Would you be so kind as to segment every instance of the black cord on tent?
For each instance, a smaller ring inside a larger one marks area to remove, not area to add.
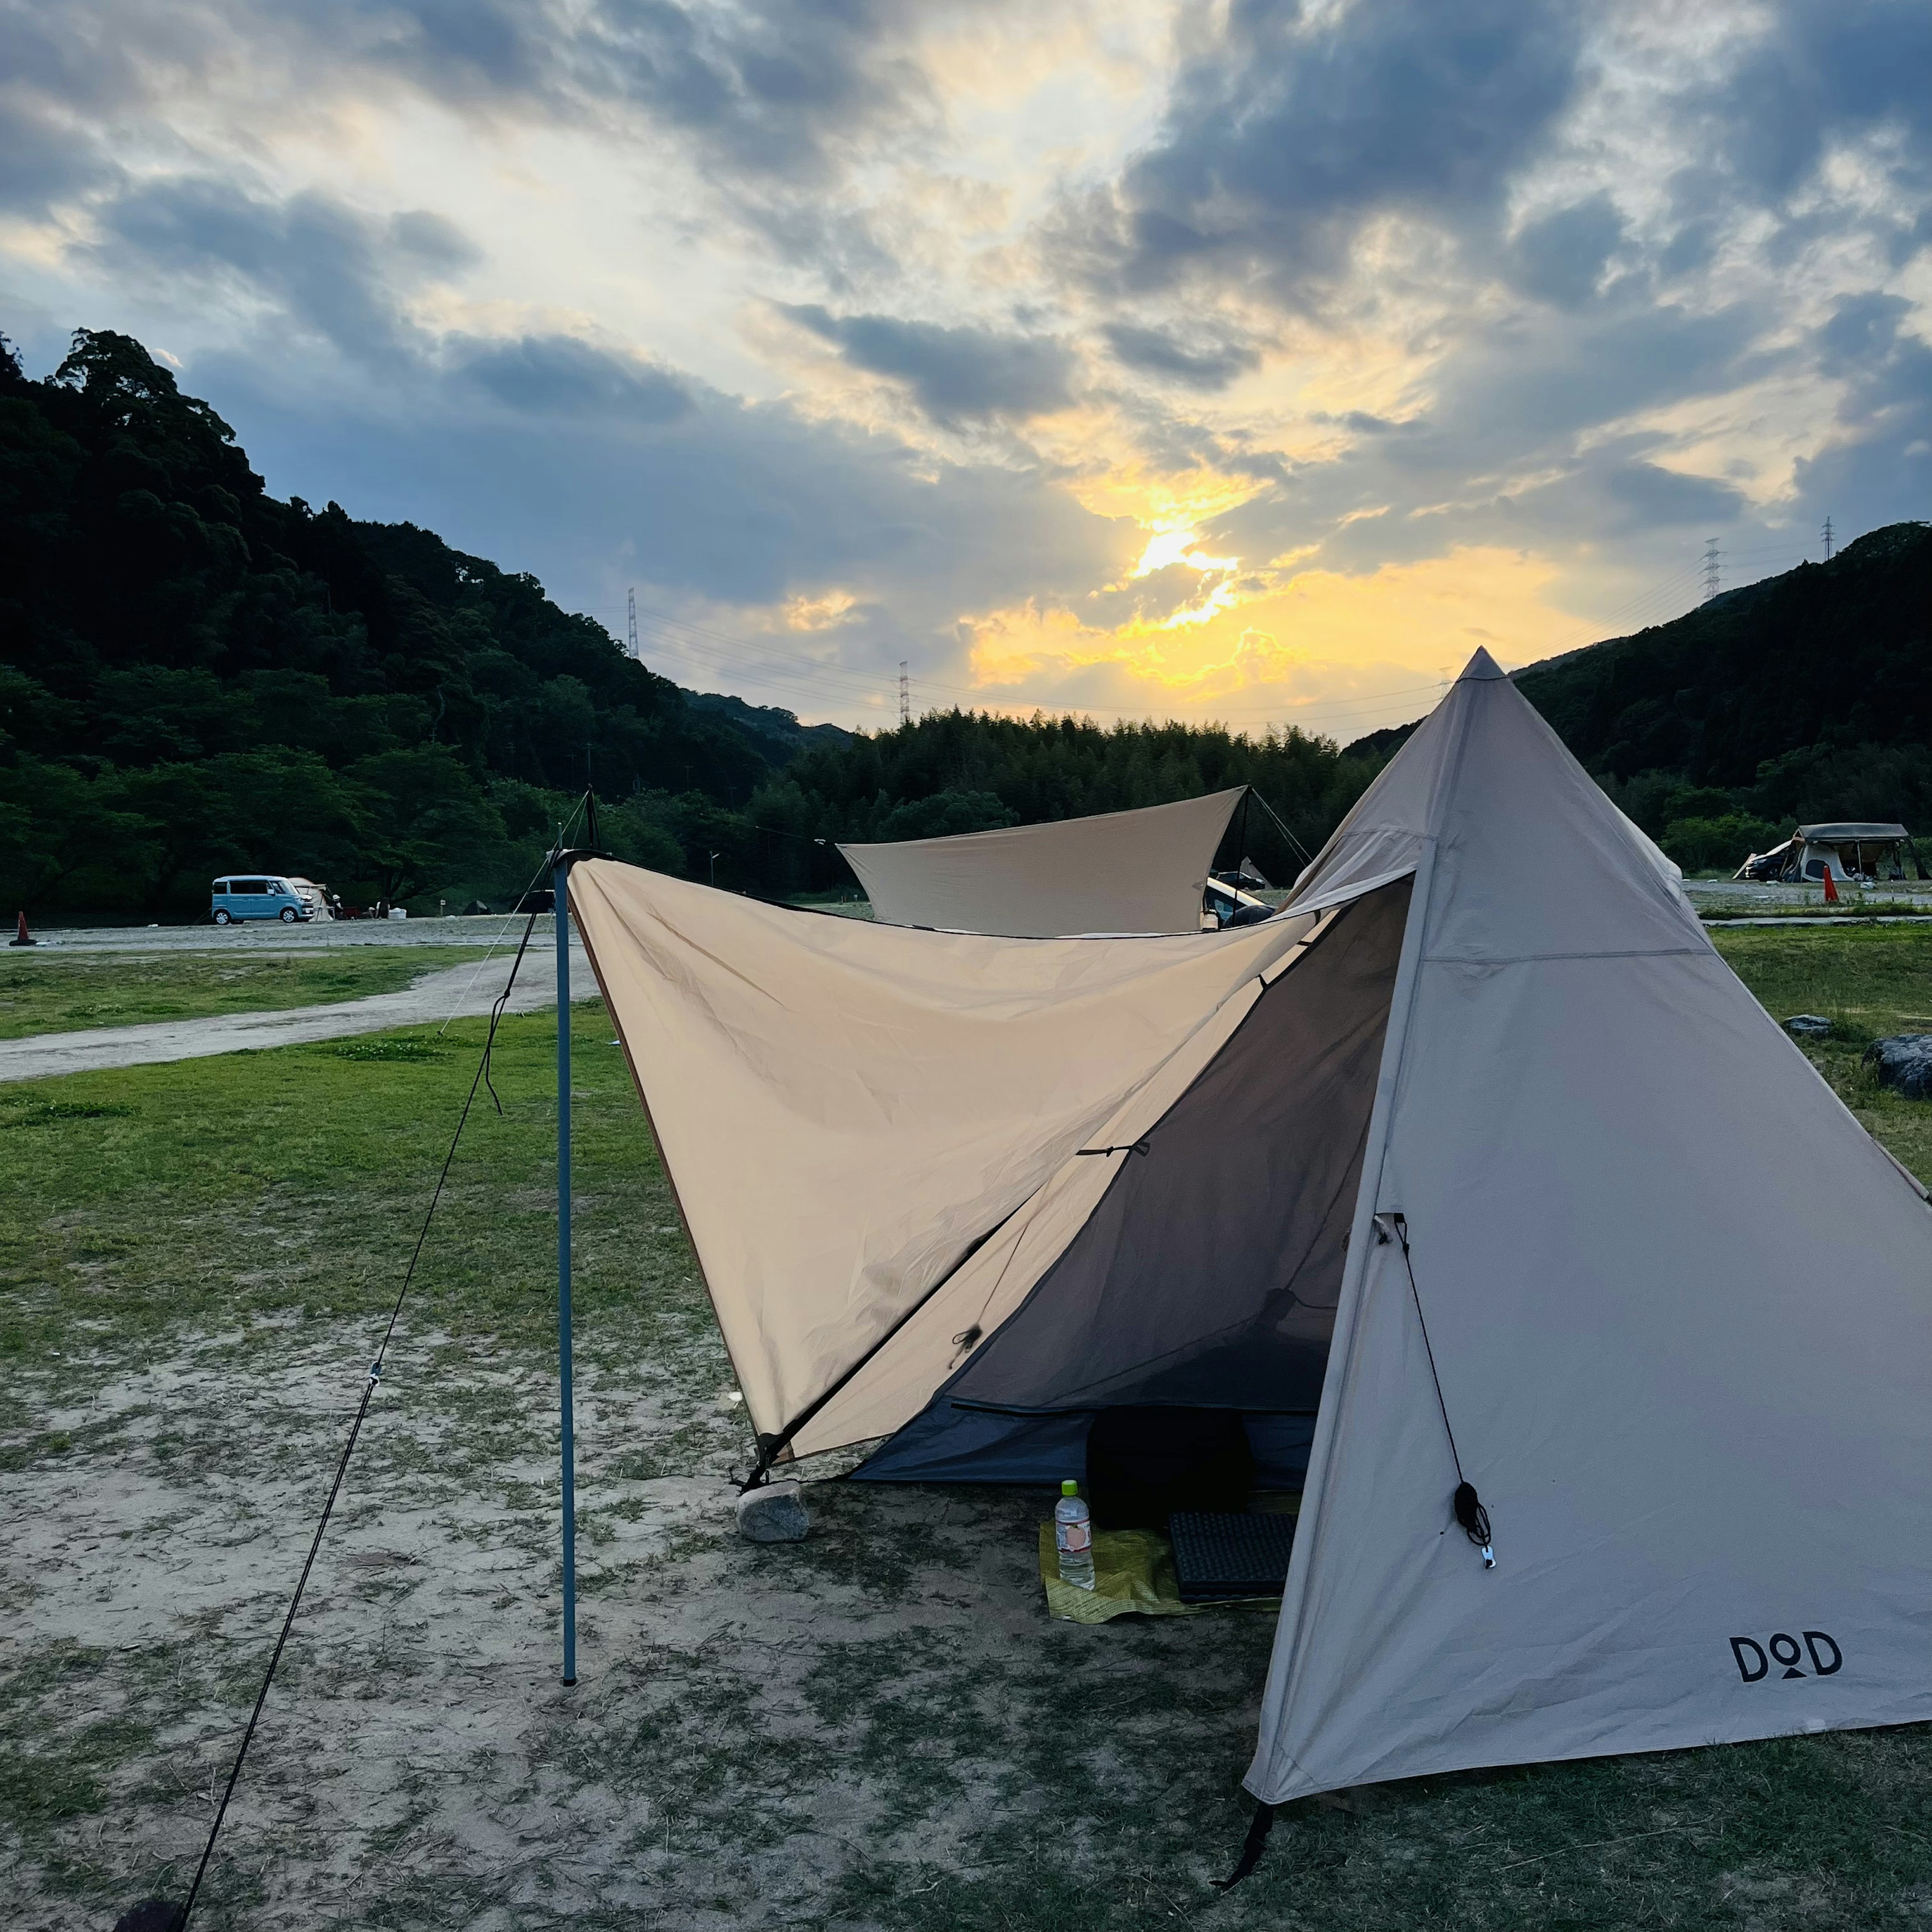
[[[1376,1216],[1378,1240],[1385,1244],[1389,1238],[1379,1225],[1385,1220],[1393,1228],[1400,1245],[1440,1411],[1459,1482],[1452,1497],[1452,1510],[1456,1522],[1464,1528],[1469,1542],[1480,1550],[1485,1568],[1495,1568],[1490,1520],[1475,1489],[1465,1476],[1448,1415],[1416,1283],[1405,1216],[1399,1212]]]
[[[185,1903],[178,1908],[160,1899],[142,1901],[118,1921],[117,1932],[185,1932],[229,1807],[376,1388],[380,1381],[385,1358],[478,1088],[487,1087],[500,1115],[502,1108],[488,1078],[494,1039],[538,915],[532,912],[502,992],[494,1003],[483,1050],[375,1358],[370,1366],[361,1398],[308,1554],[232,1766]]]

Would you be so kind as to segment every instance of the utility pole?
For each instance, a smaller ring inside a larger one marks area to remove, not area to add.
[[[1703,601],[1708,602],[1720,592],[1720,552],[1718,538],[1714,537],[1707,540],[1702,564]]]
[[[628,655],[632,660],[640,660],[640,656],[638,639],[634,586],[628,592]]]
[[[898,687],[898,712],[899,722],[902,726],[908,725],[910,720],[908,661],[902,660],[899,667]]]
[[[1828,562],[1833,556],[1834,541],[1832,519],[1828,514],[1824,520],[1822,532],[1824,560]]]

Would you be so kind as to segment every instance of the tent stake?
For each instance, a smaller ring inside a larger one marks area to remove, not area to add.
[[[558,1106],[558,1324],[559,1328],[562,1598],[562,1683],[568,1687],[576,1683],[575,1540],[574,1503],[574,1406],[572,1327],[572,1268],[570,997],[568,860],[560,850],[554,867],[554,926],[556,962],[556,1055]]]

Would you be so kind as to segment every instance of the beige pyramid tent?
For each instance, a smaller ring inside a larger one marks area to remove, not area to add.
[[[1200,926],[1202,898],[1214,854],[1246,788],[1239,786],[1202,797],[1137,809],[964,835],[887,843],[846,843],[838,847],[863,885],[877,920],[892,925],[1010,936],[1196,932]]]
[[[1459,1768],[1932,1718],[1932,1210],[1714,953],[1669,871],[1482,653],[1317,857],[1285,914],[1258,928],[1179,938],[1028,941],[893,930],[772,909],[599,861],[577,868],[572,898],[656,1127],[767,1459],[884,1436],[861,1474],[1036,1481],[1075,1473],[1085,1428],[1105,1408],[1238,1410],[1264,1466],[1306,1462],[1305,1494],[1249,1788],[1268,1803],[1360,1782]],[[1803,1173],[1816,1215],[1760,1214],[1763,1174]]]

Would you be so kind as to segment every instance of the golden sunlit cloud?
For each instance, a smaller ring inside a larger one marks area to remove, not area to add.
[[[857,606],[857,599],[848,592],[835,590],[816,597],[795,596],[782,606],[786,628],[795,631],[812,632],[830,629],[842,623]]]
[[[1137,622],[1109,628],[1088,623],[1069,609],[1027,604],[963,619],[973,681],[993,702],[1060,704],[1104,710],[1143,710],[1293,722],[1298,711],[1393,686],[1424,691],[1430,680],[1454,676],[1480,644],[1508,664],[1532,660],[1552,650],[1575,623],[1544,598],[1558,572],[1549,562],[1501,547],[1467,547],[1436,558],[1356,575],[1308,568],[1285,575],[1256,593],[1224,583],[1192,623]]]

